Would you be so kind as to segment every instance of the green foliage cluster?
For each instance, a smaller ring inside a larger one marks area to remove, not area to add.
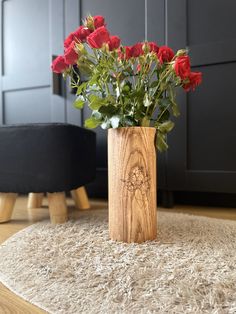
[[[172,117],[177,117],[179,114],[179,109],[176,103],[176,87],[183,85],[180,78],[176,74],[173,68],[174,61],[176,57],[187,52],[182,50],[178,52],[171,62],[160,64],[155,52],[149,51],[149,44],[143,43],[143,54],[136,58],[123,58],[120,56],[125,55],[125,47],[121,46],[119,50],[109,51],[106,44],[100,49],[92,49],[87,44],[77,43],[76,48],[79,57],[77,65],[69,68],[63,75],[71,77],[71,87],[76,89],[76,99],[73,106],[81,110],[86,104],[91,110],[91,115],[85,122],[85,127],[90,128],[94,128],[101,126],[103,129],[134,126],[153,127],[157,129],[156,145],[159,151],[163,151],[167,149],[166,135],[173,129],[174,125]],[[81,80],[82,76],[85,80]]]

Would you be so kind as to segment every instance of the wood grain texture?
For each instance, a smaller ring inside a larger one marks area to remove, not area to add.
[[[75,203],[76,208],[80,210],[86,210],[90,208],[90,206],[87,194],[85,187],[82,186],[77,189],[71,191],[71,194],[73,199]]]
[[[17,194],[15,193],[0,193],[0,223],[9,221],[11,218],[15,203],[17,196]]]
[[[154,144],[156,131],[155,128],[137,127],[127,127],[129,128],[109,129],[108,134],[108,165],[109,187],[109,231],[111,239],[130,243],[131,242],[141,243],[145,241],[155,239],[157,234],[157,224],[156,213],[157,209],[156,194],[156,152]]]
[[[43,198],[44,194],[42,193],[29,193],[28,199],[28,203],[27,207],[28,209],[39,208],[42,206]]]
[[[49,210],[51,223],[54,224],[63,223],[67,221],[68,219],[67,208],[65,194],[64,192],[58,192],[54,193],[47,193],[48,197]]]

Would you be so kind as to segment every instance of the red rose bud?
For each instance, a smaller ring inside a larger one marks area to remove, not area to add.
[[[136,72],[140,72],[141,70],[141,65],[139,63],[136,68]]]
[[[126,46],[125,49],[125,57],[126,59],[130,59],[132,56],[132,47],[130,46]]]
[[[174,55],[174,51],[170,48],[166,46],[162,46],[161,48],[160,46],[157,56],[161,64],[166,63],[164,62],[169,62],[173,59]]]
[[[188,78],[189,80],[189,82],[184,84],[183,87],[186,90],[184,91],[189,91],[190,89],[195,90],[196,86],[200,85],[202,81],[202,73],[200,72],[191,72]]]
[[[76,64],[78,59],[78,54],[75,50],[75,46],[76,44],[74,40],[67,49],[64,55],[64,57],[66,64],[71,65]]]
[[[185,79],[185,78],[189,77],[190,73],[190,61],[189,56],[180,56],[178,57],[177,57],[174,64],[174,68],[176,75],[180,77],[181,79]]]
[[[159,48],[155,42],[148,42],[148,44],[150,52],[153,52],[158,53],[159,49]]]
[[[64,47],[67,48],[69,47],[72,42],[72,41],[81,42],[85,42],[87,37],[91,32],[91,30],[86,27],[82,26],[81,26],[74,32],[70,33],[66,39],[65,39],[64,43]]]
[[[94,16],[93,18],[94,24],[94,28],[96,29],[100,27],[105,26],[105,20],[103,16]]]
[[[64,47],[67,48],[68,48],[74,39],[74,33],[70,33],[66,39],[65,39],[64,43]]]
[[[98,49],[102,47],[104,43],[108,43],[110,39],[109,33],[105,27],[103,26],[97,29],[87,37],[87,42],[90,46],[90,47]]]
[[[58,56],[58,57],[54,59],[51,65],[51,68],[53,72],[57,73],[61,73],[66,70],[66,69],[68,66],[65,62],[64,56]]]
[[[144,54],[144,52],[142,48],[143,47],[143,43],[138,43],[134,45],[131,47],[131,56],[134,57],[138,57]]]
[[[84,42],[85,42],[88,36],[90,35],[91,31],[89,28],[82,26],[80,26],[74,33],[75,38],[79,40],[77,41]]]
[[[132,47],[130,46],[125,46],[123,47],[124,53],[119,47],[118,54],[119,59],[125,59],[127,60],[131,58],[132,57],[131,52]]]
[[[120,44],[120,40],[121,41],[119,37],[117,36],[111,36],[109,42],[108,41],[109,50],[111,51],[115,49],[119,48]]]

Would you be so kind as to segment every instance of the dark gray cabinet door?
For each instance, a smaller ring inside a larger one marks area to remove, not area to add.
[[[0,124],[37,122],[65,121],[65,97],[56,95],[52,95],[52,75],[50,66],[52,55],[57,55],[63,53],[64,23],[64,9],[63,0],[3,0],[0,2],[1,32],[1,47],[0,51],[1,65],[1,77],[0,94],[1,98],[0,109]]]
[[[182,190],[236,193],[236,118],[235,95],[236,47],[236,24],[235,20],[236,4],[235,0],[197,0],[182,0],[178,1],[172,0],[167,0],[166,13],[166,27],[167,43],[174,48],[188,47],[192,61],[193,71],[203,71],[203,84],[195,91],[188,94],[181,92],[178,99],[182,113],[176,124],[175,130],[168,138],[170,148],[167,154],[167,174],[168,190]]]

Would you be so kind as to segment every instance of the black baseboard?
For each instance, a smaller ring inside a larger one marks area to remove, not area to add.
[[[179,191],[174,191],[173,194],[173,198],[174,204],[192,205],[221,207],[235,207],[236,209],[236,194],[220,193],[199,192]]]
[[[86,186],[86,187],[89,197],[94,198],[108,199],[108,174],[107,169],[103,168],[98,168],[96,172],[96,179],[91,183],[87,185]]]

